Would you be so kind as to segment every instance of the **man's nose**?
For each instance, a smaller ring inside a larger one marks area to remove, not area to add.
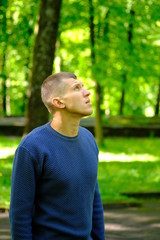
[[[83,88],[83,95],[85,96],[89,96],[90,94],[90,93],[87,89]]]

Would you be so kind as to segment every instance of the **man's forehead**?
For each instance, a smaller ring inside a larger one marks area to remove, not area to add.
[[[78,79],[70,78],[66,79],[64,79],[67,84],[72,85],[73,85],[78,83],[79,85],[79,83],[82,84],[82,81]]]

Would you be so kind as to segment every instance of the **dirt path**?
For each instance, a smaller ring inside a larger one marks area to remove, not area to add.
[[[155,204],[146,203],[143,207],[139,208],[140,207],[124,208],[110,208],[106,206],[104,212],[105,224],[106,236],[106,240],[160,240],[160,203],[153,203]],[[0,240],[11,240],[10,231],[9,225],[8,212],[0,213]]]
[[[146,204],[142,207],[123,208],[119,209],[106,209],[105,207],[104,215],[105,219],[106,239],[109,240],[160,240],[160,205],[159,203],[149,204],[151,203]]]

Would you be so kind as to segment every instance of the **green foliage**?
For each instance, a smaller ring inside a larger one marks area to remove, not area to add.
[[[94,73],[103,90],[101,93],[102,101],[101,109],[108,115],[118,115],[119,113],[122,90],[124,90],[125,94],[123,106],[123,115],[129,116],[134,115],[140,115],[153,116],[157,97],[159,80],[160,40],[159,29],[160,25],[159,14],[159,4],[158,0],[153,0],[147,1],[141,0],[131,1],[127,0],[119,1],[101,1],[93,0],[95,12],[94,11],[95,37],[95,57]],[[37,14],[39,5],[39,0],[30,1],[18,0],[5,0],[0,6],[0,16],[2,29],[0,43],[0,58],[1,62],[0,67],[0,92],[2,97],[4,93],[3,84],[3,77],[5,74],[7,89],[7,115],[24,115],[26,111],[27,97],[27,89],[35,36],[34,31],[38,18]],[[59,33],[56,48],[56,56],[53,68],[53,71],[71,71],[75,73],[93,93],[92,100],[94,107],[94,83],[91,72],[91,52],[89,28],[89,5],[88,1],[64,0],[62,4],[59,27]],[[0,115],[3,115],[2,104],[2,98],[0,98]],[[124,84],[124,75],[127,81]]]
[[[160,55],[158,30],[159,24],[158,4],[157,0],[148,2],[144,1],[123,1],[119,2],[115,0],[111,2],[97,1],[93,1],[95,10],[94,20],[95,28],[95,54],[96,56],[94,68],[96,79],[102,87],[103,91],[101,93],[103,101],[101,109],[111,115],[119,115],[120,100],[123,88],[125,91],[125,100],[123,112],[125,116],[136,115],[148,115],[153,116],[158,92],[159,66],[159,55]],[[89,81],[89,86],[93,86],[93,82],[91,85],[91,63],[90,54],[89,31],[89,11],[88,0],[85,4],[83,1],[64,1],[62,7],[62,12],[59,31],[60,35],[59,39],[60,43],[57,54],[61,59],[62,62],[61,69],[67,71],[76,71],[77,75],[84,79],[85,84]],[[68,12],[64,12],[67,6],[71,9],[72,15]],[[123,77],[125,73],[127,80],[126,84],[123,84]],[[132,38],[129,43],[129,31],[131,32]],[[82,10],[87,8],[86,15]],[[83,14],[83,17],[77,18]],[[94,104],[94,96],[93,101]]]
[[[1,40],[0,55],[4,57],[1,60],[0,73],[4,67],[6,79],[7,79],[5,84],[7,89],[6,88],[7,100],[7,115],[24,115],[26,108],[27,88],[29,75],[30,63],[32,53],[34,36],[33,32],[34,26],[36,22],[36,18],[38,5],[38,0],[30,1],[23,1],[15,0],[13,1],[9,0],[3,2],[7,2],[7,6],[4,10],[4,6],[1,6],[1,11],[2,15],[1,20],[1,24],[6,26],[6,30],[3,34]],[[2,97],[4,95],[2,84],[3,79],[0,77],[0,92]],[[0,115],[3,116],[3,110],[0,106]],[[0,99],[0,103],[2,106],[2,99]],[[4,11],[6,15],[6,20],[5,18]]]

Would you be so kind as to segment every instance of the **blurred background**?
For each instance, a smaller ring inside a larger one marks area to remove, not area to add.
[[[160,118],[159,114],[160,92],[160,29],[159,0],[115,0],[111,1],[97,0],[56,0],[41,0],[2,0],[0,4],[0,159],[0,207],[9,209],[11,176],[14,152],[22,137],[36,127],[48,121],[50,117],[41,101],[40,92],[40,87],[44,79],[50,74],[61,71],[67,71],[75,73],[78,77],[91,92],[91,96],[94,112],[91,117],[82,119],[81,125],[86,127],[94,134],[100,150],[99,180],[103,203],[117,203],[140,202],[148,196],[152,199],[159,199],[160,185]]]

